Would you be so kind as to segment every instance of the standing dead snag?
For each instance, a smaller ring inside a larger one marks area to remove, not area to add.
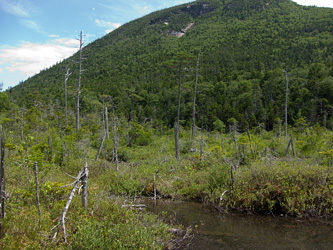
[[[79,99],[80,91],[81,79],[81,75],[82,71],[83,71],[81,67],[82,63],[82,47],[84,43],[83,44],[82,35],[82,30],[80,33],[80,38],[79,55],[79,66],[78,83],[77,90],[76,107],[76,131],[78,134],[79,128]]]
[[[183,70],[189,70],[185,67],[190,65],[192,61],[193,57],[186,53],[182,52],[177,54],[177,56],[175,60],[168,61],[168,65],[177,70],[178,70],[178,88],[177,115],[175,125],[174,127],[175,131],[175,155],[177,160],[180,160],[179,143],[179,135],[178,137],[180,122],[179,123],[180,117],[180,113],[181,93],[182,73]]]
[[[287,134],[288,118],[288,98],[289,90],[288,83],[289,85],[288,76],[288,66],[285,71],[284,69],[283,72],[285,73],[286,83],[286,92],[285,109],[285,137],[287,137],[288,132]]]
[[[5,197],[6,199],[5,190],[5,174],[4,165],[5,147],[5,140],[3,135],[1,138],[1,147],[0,166],[0,201],[1,211],[1,215],[0,215],[2,219],[5,218]]]
[[[195,80],[194,93],[193,97],[192,114],[192,139],[194,144],[194,148],[196,151],[196,139],[195,141],[196,133],[195,116],[195,111],[196,99],[197,89],[198,77],[199,77],[198,73],[199,69],[199,65],[201,50],[200,50],[198,55],[196,69]]]
[[[84,169],[84,171],[81,177],[82,187],[82,205],[85,211],[86,209],[87,211],[87,189],[88,173],[88,167],[86,162]]]
[[[117,156],[118,150],[117,152],[118,148],[117,144],[116,129],[116,123],[115,118],[114,107],[113,109],[113,133],[114,149],[114,160],[116,164],[116,170],[119,171],[118,162],[118,154]]]
[[[105,108],[105,127],[106,139],[109,139],[109,135],[108,120],[108,110],[106,106]]]
[[[65,75],[64,85],[65,91],[65,115],[66,129],[68,126],[68,122],[67,107],[67,81],[69,77],[69,76],[73,73],[69,72],[69,68],[68,67]]]
[[[37,173],[38,175],[37,168],[37,163],[35,160],[34,167],[35,176],[36,192],[36,196],[37,204],[39,215],[40,218],[41,216],[41,212],[39,200],[38,189],[38,177]]]

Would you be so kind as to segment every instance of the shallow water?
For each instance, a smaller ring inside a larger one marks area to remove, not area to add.
[[[333,227],[325,224],[291,218],[267,216],[254,216],[238,214],[219,214],[216,210],[203,205],[199,203],[191,202],[157,201],[156,207],[153,203],[149,203],[148,210],[157,213],[165,212],[176,221],[176,223],[181,224],[187,227],[192,225],[193,228],[197,228],[197,233],[190,245],[187,249],[207,249],[211,250],[220,249],[303,249],[333,249]]]

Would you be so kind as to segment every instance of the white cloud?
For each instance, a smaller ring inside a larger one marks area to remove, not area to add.
[[[119,23],[114,23],[107,21],[96,19],[95,22],[97,26],[102,27],[109,27],[118,28],[122,25]]]
[[[20,17],[30,17],[30,14],[26,6],[28,2],[27,1],[15,0],[0,0],[0,9],[9,14],[11,14]]]
[[[104,32],[108,33],[114,30],[115,29],[120,27],[122,25],[119,23],[114,23],[107,21],[96,19],[95,22],[98,27],[109,28]]]
[[[296,2],[301,5],[311,6],[324,7],[329,7],[333,8],[333,1],[331,0],[316,0],[318,1],[312,0],[294,0],[292,1]]]
[[[46,34],[47,33],[42,30],[42,29],[35,21],[27,19],[22,19],[18,22],[20,22],[20,24],[27,28],[31,29],[37,32],[42,34]]]
[[[58,38],[59,36],[60,35],[52,34],[48,36],[51,38]]]
[[[3,65],[3,69],[7,70],[9,72],[17,72],[24,75],[28,77],[40,72],[42,70],[49,67],[62,60],[70,56],[75,53],[78,49],[78,41],[75,39],[62,38],[60,39],[56,39],[44,44],[36,44],[28,42],[25,42],[18,46],[8,46],[4,48],[0,49],[0,65]]]

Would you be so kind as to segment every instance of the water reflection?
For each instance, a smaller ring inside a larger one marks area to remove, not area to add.
[[[181,202],[159,201],[155,207],[153,203],[149,205],[148,210],[157,213],[164,211],[170,216],[176,219],[177,222],[187,227],[192,225],[194,229],[197,224],[198,233],[188,249],[209,249],[213,250],[218,249],[301,249],[333,249],[333,228],[332,226],[301,220],[290,218],[267,216],[248,216],[237,214],[231,214],[225,215],[217,213],[216,211],[201,204],[192,202]]]

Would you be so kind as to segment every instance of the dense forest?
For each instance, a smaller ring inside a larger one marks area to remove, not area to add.
[[[181,100],[181,121],[183,126],[191,126],[192,105],[195,77],[196,60],[200,50],[199,74],[196,105],[199,124],[203,123],[208,130],[214,130],[213,122],[220,120],[226,124],[231,117],[237,120],[240,129],[244,130],[246,126],[246,112],[251,127],[255,127],[262,122],[267,130],[272,130],[275,124],[284,118],[286,86],[286,70],[289,78],[289,104],[288,121],[292,126],[301,118],[313,126],[316,122],[329,129],[333,129],[333,90],[332,51],[333,47],[332,30],[332,10],[328,8],[302,7],[288,0],[276,1],[252,0],[254,1],[233,0],[231,1],[199,1],[156,12],[126,24],[102,38],[84,47],[82,54],[87,59],[83,61],[82,88],[81,108],[83,116],[100,110],[103,104],[103,96],[110,96],[117,113],[121,114],[140,123],[146,120],[172,127],[175,120],[177,109],[177,95],[178,69],[168,66],[168,61],[177,60],[178,53],[186,53],[194,57],[180,68],[184,73]],[[78,69],[78,53],[72,57],[51,68],[44,71],[8,91],[9,96],[20,106],[28,106],[31,96],[41,100],[44,106],[50,105],[59,110],[64,106],[64,92],[63,79],[67,67],[74,71],[68,82],[68,96],[69,106],[74,110]],[[183,29],[193,24],[184,34]]]
[[[333,10],[329,8],[305,7],[288,0],[198,0],[190,3],[155,12],[126,24],[103,37],[85,46],[71,57],[45,70],[14,87],[0,93],[0,137],[1,141],[0,190],[0,248],[94,249],[178,249],[187,244],[187,236],[193,233],[189,229],[175,230],[182,225],[171,225],[169,221],[137,210],[135,200],[142,198],[195,200],[208,204],[225,213],[232,211],[303,218],[313,217],[332,225],[333,193],[332,171],[333,157]],[[181,236],[171,235],[174,231],[186,234]]]

